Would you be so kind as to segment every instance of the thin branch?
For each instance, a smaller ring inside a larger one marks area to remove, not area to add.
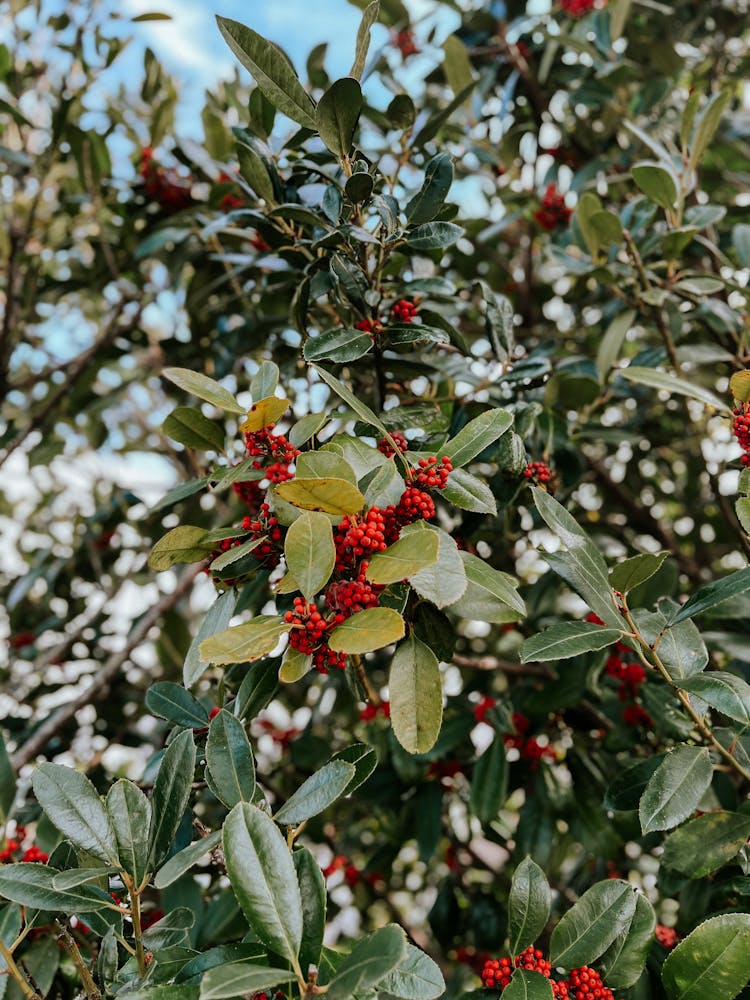
[[[485,671],[499,671],[508,675],[545,677],[552,680],[556,675],[547,667],[537,664],[522,664],[518,662],[505,660],[489,655],[472,657],[456,653],[452,656],[452,661],[455,665]]]

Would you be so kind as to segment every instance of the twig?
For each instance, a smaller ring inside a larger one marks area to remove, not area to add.
[[[518,662],[505,660],[490,655],[471,657],[456,653],[452,658],[452,662],[456,665],[486,671],[498,671],[510,675],[543,677],[552,680],[556,675],[547,666],[533,664],[522,664]]]
[[[102,1000],[102,995],[93,979],[90,971],[83,959],[77,944],[66,926],[56,919],[54,923],[57,934],[57,939],[70,956],[77,968],[84,989],[89,1000]]]

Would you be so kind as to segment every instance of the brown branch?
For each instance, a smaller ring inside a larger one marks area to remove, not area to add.
[[[113,654],[107,659],[89,685],[78,697],[62,706],[45,721],[16,752],[13,758],[13,764],[16,769],[33,760],[82,708],[102,698],[132,653],[146,638],[150,630],[185,594],[202,568],[201,564],[187,568],[179,578],[173,591],[160,599],[134,626],[123,649]]]
[[[556,676],[548,667],[538,664],[524,664],[513,661],[509,661],[489,655],[473,657],[455,653],[452,658],[454,665],[485,671],[499,671],[508,675],[527,676],[534,676],[552,679]]]

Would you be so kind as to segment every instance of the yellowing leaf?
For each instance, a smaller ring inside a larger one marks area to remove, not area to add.
[[[439,546],[439,537],[436,532],[423,532],[406,536],[372,558],[366,574],[368,580],[377,584],[389,584],[405,579],[438,562]]]
[[[330,648],[335,651],[351,654],[362,654],[376,650],[395,642],[404,636],[405,630],[404,619],[393,609],[377,607],[364,610],[353,615],[332,631],[329,643]]]
[[[277,495],[298,508],[323,512],[335,515],[350,515],[358,512],[365,506],[365,499],[356,486],[342,479],[332,478],[297,478],[280,484],[276,488]]]
[[[254,403],[248,412],[246,420],[239,425],[239,430],[244,433],[251,433],[263,429],[276,422],[282,414],[286,412],[290,404],[287,399],[274,396],[269,396]]]
[[[734,398],[743,403],[750,399],[750,370],[744,370],[734,373],[730,379],[729,386]]]
[[[259,616],[248,622],[225,630],[203,641],[199,649],[200,660],[216,664],[223,664],[253,661],[271,652],[282,635],[289,630],[289,625],[279,616]]]
[[[149,556],[148,564],[151,569],[157,572],[165,571],[178,563],[189,563],[199,561],[207,556],[211,548],[210,544],[200,543],[206,534],[205,529],[196,526],[182,525],[171,530],[155,544]]]
[[[300,679],[307,674],[312,667],[313,661],[312,655],[305,654],[289,645],[285,652],[279,671],[279,680],[283,683],[292,683]]]

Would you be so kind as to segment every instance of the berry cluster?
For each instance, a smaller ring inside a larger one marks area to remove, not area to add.
[[[384,586],[372,584],[364,578],[368,566],[368,562],[361,562],[356,580],[344,580],[332,583],[327,589],[325,595],[326,603],[331,610],[340,612],[347,616],[378,605],[378,596]]]
[[[552,760],[556,759],[555,751],[550,744],[542,744],[537,737],[527,735],[531,724],[529,719],[520,712],[514,712],[511,717],[515,732],[504,737],[504,743],[506,747],[518,750],[520,759],[529,762],[532,770],[537,770],[540,761],[546,758]]]
[[[294,609],[285,613],[285,621],[290,624],[289,643],[291,647],[306,655],[313,656],[313,665],[320,673],[327,674],[331,668],[345,669],[347,661],[346,654],[333,651],[328,645],[327,639],[333,629],[344,621],[346,616],[338,611],[331,617],[325,619],[314,603],[306,603],[302,597],[296,597],[294,601]]]
[[[182,177],[175,170],[162,167],[155,162],[153,150],[149,146],[141,150],[140,174],[143,180],[143,188],[147,197],[156,202],[166,211],[171,213],[183,210],[189,207],[193,203],[190,180]]]
[[[249,240],[250,245],[259,253],[265,253],[270,251],[271,247],[261,235],[256,232]]]
[[[360,720],[368,723],[375,720],[379,715],[385,718],[390,718],[390,701],[382,701],[378,704],[367,704],[359,713]]]
[[[386,520],[386,513],[392,522],[391,507],[384,512],[374,505],[362,517],[352,516],[344,516],[334,534],[336,557],[335,569],[339,572],[345,572],[354,567],[362,556],[374,554],[385,549],[389,543],[386,539],[390,534]]]
[[[375,319],[364,318],[355,323],[355,329],[369,334],[374,341],[379,334],[383,332],[384,326],[379,320]]]
[[[442,457],[439,465],[437,457],[433,456],[429,458],[423,458],[419,460],[418,467],[412,470],[413,482],[426,489],[444,489],[447,484],[449,475],[453,468],[450,458],[446,456]]]
[[[417,307],[412,301],[404,299],[400,299],[394,303],[391,311],[393,319],[398,322],[405,323],[411,323],[417,313]]]
[[[408,441],[404,435],[397,431],[393,431],[390,436],[401,454],[408,450]],[[391,457],[395,454],[395,450],[388,439],[384,438],[379,441],[377,446],[379,451],[387,457]]]
[[[560,0],[560,9],[566,13],[576,18],[579,18],[589,13],[606,5],[606,0]]]
[[[626,725],[633,727],[642,726],[648,727],[653,725],[651,718],[645,709],[637,701],[640,688],[646,679],[646,673],[641,664],[633,661],[626,661],[625,657],[631,655],[632,651],[623,643],[619,641],[614,644],[605,665],[605,673],[618,683],[617,694],[620,701],[626,703],[622,713],[622,719]],[[602,619],[593,612],[586,615],[586,621],[599,625],[604,625]]]
[[[251,539],[263,537],[263,541],[252,551],[259,563],[269,568],[274,568],[279,564],[282,545],[282,531],[277,518],[270,513],[270,509],[268,503],[261,503],[258,514],[254,520],[250,515],[244,518],[242,524],[243,530],[248,531]]]
[[[218,206],[222,211],[229,212],[235,209],[241,208],[247,203],[244,199],[233,193],[228,192],[223,195],[219,201]],[[223,185],[235,184],[235,179],[224,171],[219,176],[217,183]]]
[[[475,719],[477,723],[485,722],[487,713],[496,705],[496,700],[489,696],[483,696],[480,702],[474,706],[473,711]]]
[[[290,467],[295,461],[299,453],[298,449],[294,448],[283,434],[276,435],[270,434],[275,425],[271,424],[263,429],[245,434],[246,451],[248,456],[256,459],[252,462],[253,469],[265,471],[265,477],[272,483],[280,483],[292,478],[293,474]]]
[[[48,854],[40,849],[36,844],[32,844],[24,850],[23,842],[26,838],[26,828],[19,825],[16,829],[14,837],[6,840],[0,852],[0,863],[8,863],[21,862],[25,863],[34,862],[46,864],[49,859]]]
[[[530,946],[516,958],[487,959],[480,973],[483,984],[486,988],[504,990],[510,983],[514,970],[518,968],[539,973],[549,980],[555,1000],[614,1000],[614,995],[602,982],[601,978],[596,971],[586,966],[573,970],[565,981],[552,979],[552,966],[539,949]]]
[[[534,219],[540,227],[549,232],[561,226],[567,225],[573,212],[566,206],[564,195],[560,192],[555,184],[551,183],[547,187],[539,208],[534,213]]]
[[[658,923],[655,928],[655,937],[658,943],[667,950],[673,949],[682,938],[675,929]]]
[[[523,475],[526,479],[533,482],[538,485],[546,487],[550,493],[554,493],[558,484],[558,479],[557,474],[544,462],[537,461],[533,462],[529,462],[524,470]]]
[[[750,401],[734,409],[733,432],[739,445],[743,451],[741,461],[743,465],[750,465]]]
[[[413,55],[419,54],[421,50],[417,45],[415,41],[413,30],[409,29],[405,29],[391,34],[392,43],[399,51],[404,60]]]
[[[436,509],[434,501],[429,494],[415,487],[407,487],[394,510],[396,524],[400,527],[413,523],[419,520],[430,520],[435,517]]]

